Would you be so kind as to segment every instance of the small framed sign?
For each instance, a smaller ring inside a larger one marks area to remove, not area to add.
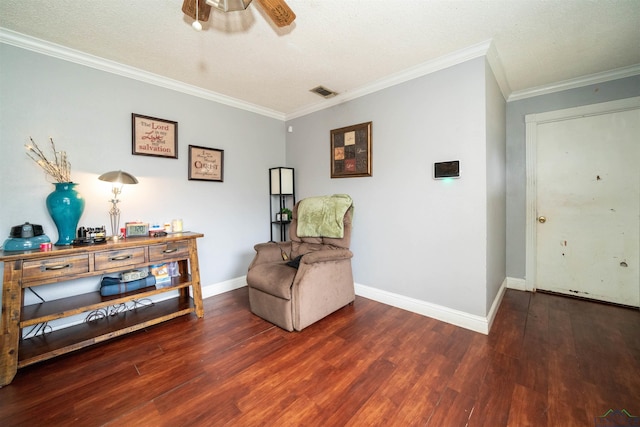
[[[188,179],[193,180],[212,181],[223,182],[223,172],[224,150],[210,148],[198,146],[189,145],[189,162]]]
[[[140,115],[132,113],[132,154],[172,158],[178,159],[178,123],[173,121],[166,120]]]

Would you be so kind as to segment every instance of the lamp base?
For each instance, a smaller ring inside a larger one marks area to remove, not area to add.
[[[110,222],[112,234],[109,239],[117,240],[120,236],[119,231],[120,211],[117,207],[118,199],[111,200],[112,204],[112,208],[109,212],[110,218]]]

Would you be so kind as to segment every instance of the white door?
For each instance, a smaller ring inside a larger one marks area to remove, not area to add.
[[[635,108],[624,101],[572,109],[535,116],[535,121],[528,117],[527,131],[535,132],[535,213],[529,218],[535,225],[535,255],[534,288],[633,306],[640,306],[640,107],[640,98],[635,98]]]

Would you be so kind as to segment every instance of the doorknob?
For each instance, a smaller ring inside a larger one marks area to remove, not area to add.
[[[546,217],[542,216],[540,216],[539,218],[538,216],[538,221],[541,223],[545,223],[546,221]]]

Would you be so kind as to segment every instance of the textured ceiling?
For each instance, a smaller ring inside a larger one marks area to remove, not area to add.
[[[286,0],[297,16],[294,24],[284,28],[275,27],[255,0],[246,11],[225,14],[214,10],[200,33],[191,28],[192,20],[181,12],[182,0],[0,0],[0,27],[195,86],[288,116],[327,101],[308,91],[320,84],[341,94],[352,92],[403,71],[491,40],[504,70],[504,81],[509,92],[517,92],[615,69],[640,65],[640,0],[635,0],[547,0],[469,1],[383,0]]]

